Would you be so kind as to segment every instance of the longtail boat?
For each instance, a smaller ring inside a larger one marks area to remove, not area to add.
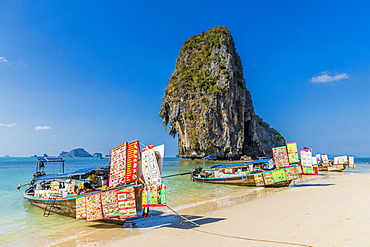
[[[122,185],[113,188],[109,188],[106,186],[110,170],[108,166],[103,166],[88,168],[84,168],[73,172],[67,173],[45,174],[44,169],[49,163],[60,163],[64,165],[64,160],[59,157],[38,157],[38,159],[36,167],[39,168],[30,183],[32,186],[25,190],[24,197],[31,205],[44,209],[44,216],[48,216],[51,214],[55,213],[66,216],[76,217],[76,200],[89,196],[95,195],[104,192],[127,188],[132,188],[136,195],[138,195],[140,191],[141,185],[136,183]],[[122,222],[126,219],[113,218],[109,218],[105,221],[114,222]],[[139,199],[141,197],[135,197]]]
[[[339,156],[335,157],[334,158],[333,160],[329,160],[327,155],[323,153],[323,155],[317,157],[320,157],[319,162],[319,169],[320,171],[337,172],[341,172],[348,168],[356,169],[356,166],[354,162],[354,157],[352,156],[347,157],[346,155]]]
[[[288,186],[294,180],[299,178],[299,173],[298,166],[292,166],[280,168],[275,168],[272,159],[265,159],[261,160],[258,160],[242,163],[223,165],[216,165],[207,170],[203,170],[201,167],[197,166],[191,174],[192,181],[220,184],[228,184],[250,186],[281,187]]]
[[[64,160],[59,157],[37,157],[36,170],[31,181],[26,184],[18,186],[18,189],[29,184],[29,188],[24,191],[24,198],[32,205],[44,209],[44,216],[48,216],[55,213],[80,219],[84,218],[88,221],[101,220],[120,223],[131,217],[137,217],[137,211],[141,211],[143,207],[156,206],[165,206],[166,202],[166,186],[161,184],[161,172],[164,155],[164,149],[163,145],[156,147],[150,145],[143,148],[141,153],[139,149],[139,142],[136,141],[129,144],[125,143],[117,147],[111,151],[111,156],[110,163],[104,166],[85,168],[72,172],[64,173]],[[59,164],[59,173],[46,174],[45,169],[50,163]],[[158,200],[148,200],[153,197]]]
[[[331,162],[327,163],[324,163],[319,165],[319,171],[330,171],[341,172],[345,170],[347,168],[348,164],[335,164],[335,165]]]

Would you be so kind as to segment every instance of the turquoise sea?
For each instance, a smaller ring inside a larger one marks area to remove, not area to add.
[[[83,220],[79,220],[69,217],[54,215],[47,217],[43,217],[43,210],[30,205],[23,199],[22,195],[27,186],[17,190],[18,184],[24,184],[30,181],[35,170],[36,158],[30,157],[26,157],[10,158],[0,157],[0,246],[47,246],[50,244],[55,244],[62,238],[68,239],[72,229],[76,229],[87,232],[92,230],[92,226],[98,222],[87,222]],[[167,205],[173,208],[187,207],[205,201],[226,196],[235,192],[255,189],[254,188],[229,185],[217,185],[193,182],[189,179],[191,175],[183,175],[166,178],[164,178],[164,183],[168,186]],[[165,158],[163,169],[163,176],[188,172],[192,171],[195,166],[201,166],[207,168],[220,162],[209,161],[198,161],[184,160],[177,158]],[[65,158],[65,172],[71,172],[82,168],[93,167],[107,164],[108,159],[88,158]],[[355,160],[358,170],[348,169],[344,172],[370,172],[370,166],[366,162],[370,162],[370,158],[356,158]]]

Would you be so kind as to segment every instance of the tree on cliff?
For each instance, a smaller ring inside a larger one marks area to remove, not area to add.
[[[178,133],[179,155],[184,158],[202,158],[208,155],[216,155],[219,159],[239,158],[243,155],[256,156],[267,156],[271,154],[271,148],[284,145],[285,141],[278,131],[272,128],[255,114],[250,93],[246,88],[241,60],[235,49],[233,40],[228,28],[222,26],[213,28],[201,34],[192,37],[184,43],[177,60],[175,69],[166,88],[160,113],[165,127],[169,125],[168,132],[175,137]]]

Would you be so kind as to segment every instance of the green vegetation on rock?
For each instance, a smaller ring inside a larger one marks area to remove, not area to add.
[[[211,62],[218,64],[221,73],[225,78],[229,78],[229,73],[218,54],[214,53],[214,48],[222,49],[221,47],[231,41],[231,35],[229,30],[225,27],[215,27],[206,32],[192,37],[185,42],[179,54],[180,59],[178,61],[175,71],[169,79],[169,84],[166,89],[166,94],[171,95],[176,95],[182,90],[186,90],[190,93],[194,93],[218,95],[227,92],[227,86],[216,84],[221,74],[210,74],[210,66]]]

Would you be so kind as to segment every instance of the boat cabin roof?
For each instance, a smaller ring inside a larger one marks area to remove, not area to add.
[[[40,161],[47,162],[64,162],[64,160],[62,158],[58,157],[38,157],[36,158]]]
[[[34,180],[45,180],[58,179],[67,178],[71,178],[74,176],[81,175],[85,175],[91,172],[92,171],[104,171],[109,172],[109,168],[108,168],[105,166],[98,166],[100,167],[85,168],[77,170],[77,171],[66,173],[49,174],[35,178]]]
[[[212,165],[211,169],[227,168],[232,167],[249,166],[247,165],[256,164],[263,163],[267,162],[271,160],[271,158],[267,159],[265,159],[252,161],[244,163],[235,164],[219,165],[221,164],[213,166]]]

